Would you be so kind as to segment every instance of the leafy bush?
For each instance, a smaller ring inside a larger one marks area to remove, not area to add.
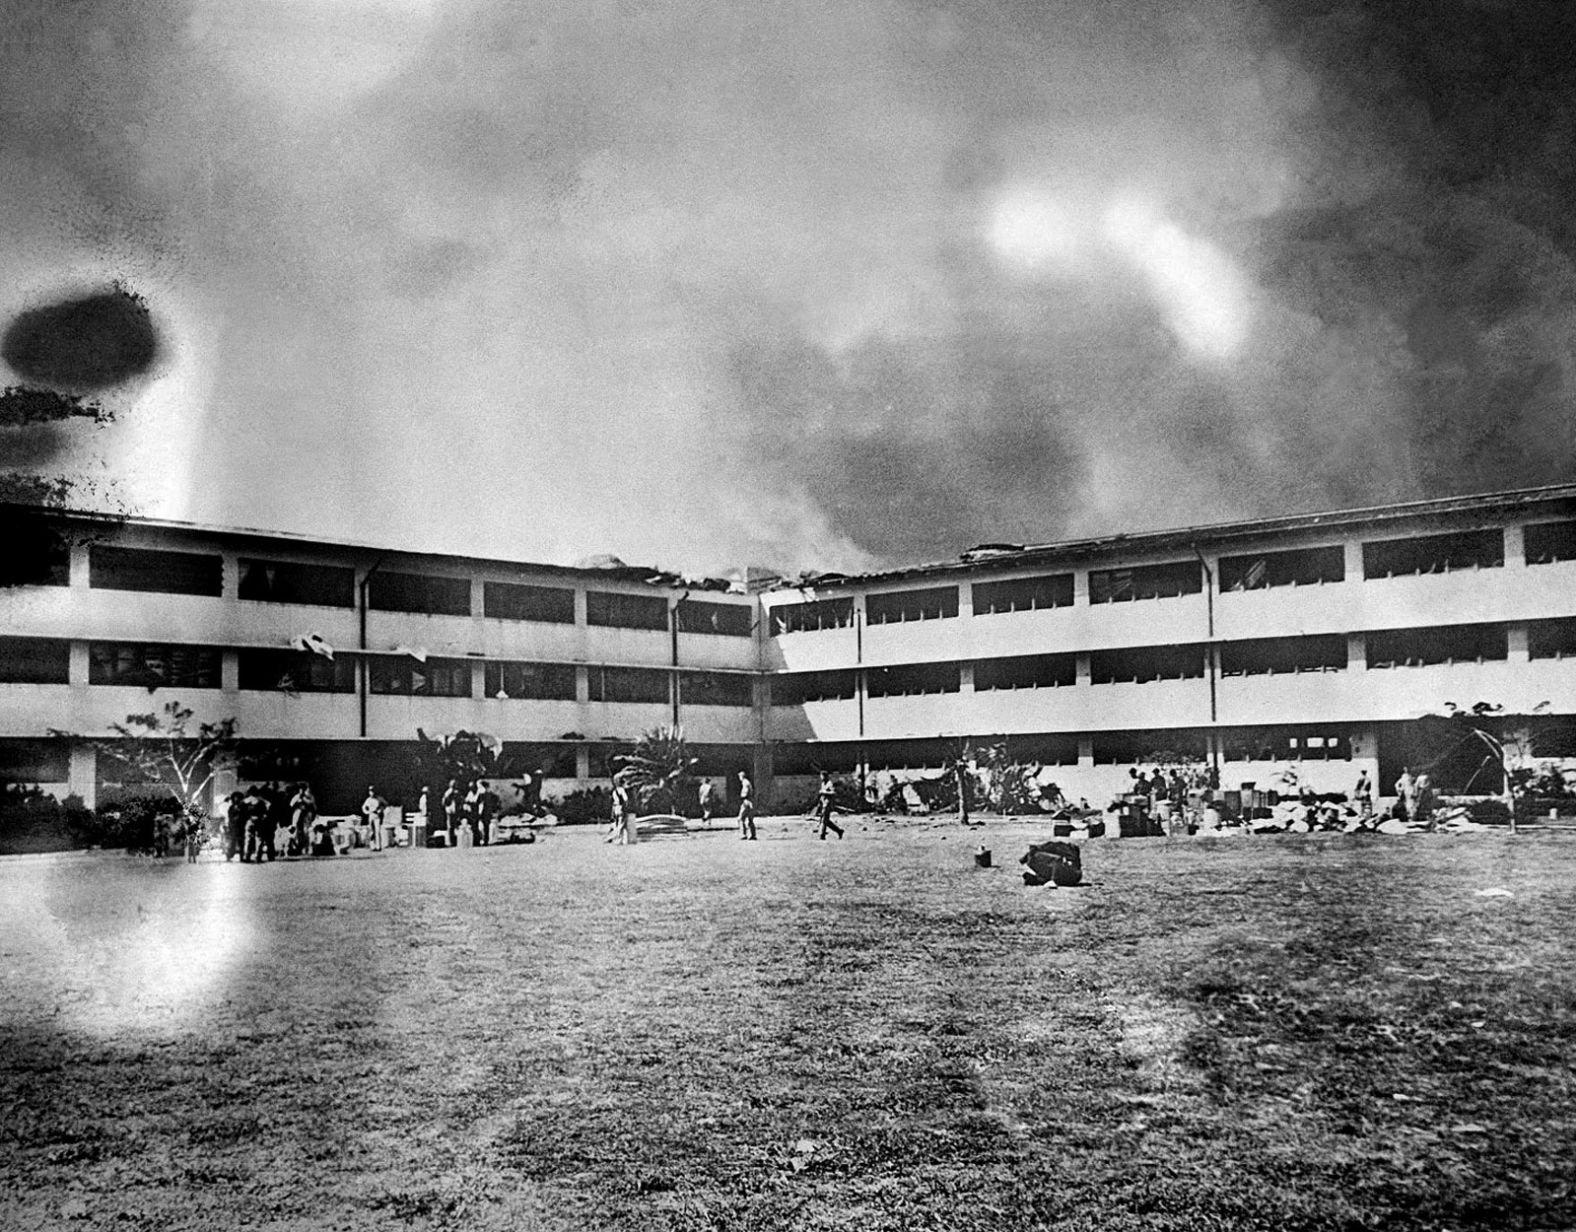
[[[588,789],[578,789],[565,796],[553,806],[552,810],[563,824],[591,824],[610,821],[611,805],[611,792],[608,788],[596,787]]]
[[[104,840],[96,814],[74,795],[59,801],[35,785],[0,784],[0,854],[70,850],[102,844]]]
[[[150,794],[146,791],[123,790],[118,792],[106,792],[97,812],[98,823],[106,846],[124,847],[131,854],[167,855],[177,847],[181,840],[180,808],[170,796]]]

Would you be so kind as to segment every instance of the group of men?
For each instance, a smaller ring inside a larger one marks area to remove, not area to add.
[[[502,800],[489,784],[477,779],[462,789],[458,779],[451,778],[440,797],[446,844],[453,846],[485,845],[492,841],[494,823],[502,810]],[[429,790],[423,786],[417,811],[424,816],[429,815]]]
[[[301,782],[288,789],[277,783],[257,785],[230,794],[224,824],[224,853],[227,863],[238,855],[243,863],[275,861],[282,855],[334,854],[332,839],[325,827],[316,825],[318,814],[316,801],[309,783]]]
[[[639,842],[638,820],[640,803],[638,782],[626,770],[612,775],[612,791],[610,809],[610,824],[604,838],[605,842],[627,845]],[[740,802],[737,824],[741,841],[757,840],[756,813],[753,784],[746,771],[738,771]],[[701,779],[698,788],[698,802],[703,826],[709,829],[718,804],[717,790],[710,779]],[[830,780],[823,774],[823,787]]]

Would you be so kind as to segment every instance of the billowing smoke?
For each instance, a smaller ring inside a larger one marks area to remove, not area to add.
[[[20,4],[0,69],[0,120],[28,138],[0,150],[0,311],[6,319],[122,286],[150,305],[160,363],[104,397],[113,425],[71,425],[61,467],[107,465],[149,513],[565,561],[599,550],[689,569],[758,562],[827,569],[946,556],[979,541],[1023,541],[1559,481],[1572,473],[1576,100],[1572,19],[1560,4],[1445,2],[1419,13],[1344,0],[1154,4],[806,2],[772,4],[344,0],[334,5],[203,0],[71,5]]]

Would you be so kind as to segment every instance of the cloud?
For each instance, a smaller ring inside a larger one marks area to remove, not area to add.
[[[21,138],[0,155],[0,312],[14,313],[118,280],[147,301],[169,359],[118,393],[114,427],[76,435],[72,463],[121,474],[150,513],[567,561],[597,549],[692,569],[762,562],[825,565],[946,556],[977,541],[1057,537],[1536,482],[1570,472],[1572,295],[1571,68],[1547,51],[1572,24],[1558,7],[1447,4],[1423,19],[1346,0],[1264,6],[1205,0],[1183,5],[788,3],[769,5],[365,1],[331,6],[164,0],[135,7],[20,5],[0,82],[0,116]]]

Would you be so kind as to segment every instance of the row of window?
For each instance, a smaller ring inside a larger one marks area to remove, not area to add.
[[[217,597],[222,593],[223,561],[219,554],[95,544],[89,546],[90,588]],[[682,632],[747,637],[754,629],[751,606],[684,598],[671,608],[665,596],[593,591],[586,593],[588,625],[665,631],[672,620]],[[1486,529],[1415,536],[1362,544],[1364,579],[1504,566],[1503,531]],[[238,595],[242,600],[354,608],[355,572],[346,566],[240,557]],[[1345,581],[1345,551],[1337,545],[1220,557],[1218,582],[1223,593]],[[373,609],[407,613],[458,616],[472,615],[470,579],[377,569],[367,578],[367,603]],[[1202,561],[1183,561],[1089,571],[1091,605],[1200,594],[1205,580]],[[483,581],[482,615],[499,619],[572,624],[576,616],[573,588]],[[1072,606],[1074,575],[1059,574],[974,584],[974,613],[981,615]],[[66,585],[70,545],[36,519],[19,527],[17,545],[11,549],[7,584]],[[959,615],[959,591],[956,585],[867,594],[865,604],[867,624],[881,624],[951,618]],[[847,597],[777,605],[770,614],[772,635],[849,627],[853,621],[853,599]],[[1530,524],[1523,528],[1525,560],[1530,565],[1576,559],[1576,520]]]
[[[97,589],[219,597],[222,593],[223,558],[215,554],[94,544],[89,547],[89,587]],[[238,597],[243,600],[345,608],[355,607],[355,571],[349,567],[246,557],[239,558]],[[472,614],[470,579],[378,569],[367,580],[367,603],[371,609],[417,614],[467,616]],[[483,581],[482,615],[507,620],[570,624],[575,622],[575,590],[566,587]],[[587,593],[587,623],[594,626],[668,630],[671,610],[665,596],[592,591]],[[684,598],[674,608],[680,632],[747,637],[753,632],[753,608],[745,605]],[[30,571],[25,581],[63,586],[68,581],[64,546]]]
[[[89,684],[219,689],[221,650],[216,647],[173,644],[89,642]],[[1499,623],[1372,631],[1364,635],[1369,669],[1507,660],[1508,628]],[[1347,637],[1332,634],[1220,642],[1220,672],[1227,677],[1346,670]],[[239,687],[244,690],[299,692],[354,692],[354,656],[327,658],[299,651],[245,648],[237,650]],[[1205,643],[1096,650],[1089,653],[1091,684],[1202,678],[1208,666]],[[471,659],[369,656],[369,690],[377,694],[471,697]],[[1070,687],[1077,683],[1077,655],[1064,653],[973,660],[974,690]],[[575,700],[574,664],[489,660],[483,670],[485,697]],[[69,683],[69,640],[0,637],[0,683],[59,684]],[[955,661],[865,668],[870,697],[955,693],[961,689],[961,663]],[[670,669],[591,665],[588,669],[591,701],[668,702]],[[785,706],[856,697],[857,669],[835,669],[773,676],[773,704]],[[751,677],[742,673],[679,671],[680,700],[694,704],[751,705]],[[1536,660],[1576,657],[1576,617],[1527,622],[1528,656]]]
[[[1072,766],[1079,763],[1081,743],[1090,743],[1094,764],[1172,763],[1206,758],[1204,734],[1194,729],[1075,733],[1048,733],[1005,737],[1007,756],[1020,763],[1037,762],[1046,766]],[[779,745],[774,749],[773,770],[777,776],[808,775],[824,770],[840,774],[857,773],[862,766],[871,775],[887,771],[926,771],[934,773],[951,769],[961,748],[957,738],[917,738],[844,743]],[[1216,730],[1222,761],[1244,763],[1291,760],[1351,760],[1352,752],[1351,732],[1341,727],[1309,726],[1248,727]]]
[[[1508,659],[1508,631],[1504,625],[1482,624],[1376,631],[1364,635],[1369,669],[1497,661]],[[1348,640],[1344,634],[1225,641],[1218,646],[1221,675],[1228,677],[1343,671],[1348,667]],[[1096,650],[1089,654],[1092,685],[1203,678],[1208,667],[1205,643]],[[972,660],[975,691],[1072,686],[1077,682],[1077,655],[1065,653]],[[943,662],[867,669],[867,694],[871,698],[960,692],[961,663]],[[818,701],[850,699],[856,696],[857,668],[781,675],[772,679],[773,705],[792,706]],[[1528,622],[1528,651],[1531,659],[1576,658],[1576,617]]]
[[[1503,532],[1495,529],[1428,535],[1362,544],[1364,579],[1502,567],[1505,562]],[[1345,550],[1338,545],[1220,557],[1218,564],[1220,591],[1229,592],[1342,582],[1346,575]],[[1186,561],[1089,571],[1089,600],[1093,605],[1202,593],[1204,578],[1202,562]],[[1068,607],[1074,603],[1074,574],[1062,573],[972,585],[974,615]],[[959,588],[953,586],[867,594],[866,621],[871,625],[954,617],[959,613]],[[852,597],[780,605],[772,609],[772,635],[852,626]],[[1525,559],[1529,565],[1576,559],[1576,521],[1529,525],[1524,528]]]
[[[220,689],[222,651],[219,647],[165,644],[89,642],[89,685],[198,689]],[[300,651],[246,648],[237,650],[237,686],[244,691],[303,693],[353,693],[356,687],[355,658],[345,654],[332,659]],[[404,657],[368,657],[368,689],[371,694],[446,697],[472,697],[473,659],[430,657],[424,662]],[[487,660],[483,672],[485,696],[493,699],[576,700],[576,669],[574,664]],[[70,643],[64,639],[0,638],[0,683],[68,684]],[[591,701],[669,703],[670,670],[592,665],[588,670]],[[750,706],[754,700],[751,676],[701,671],[678,672],[681,702],[693,705]]]

